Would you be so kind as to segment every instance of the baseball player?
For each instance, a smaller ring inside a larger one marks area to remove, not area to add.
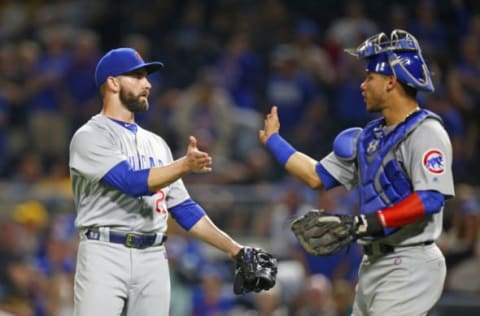
[[[442,214],[445,200],[454,196],[454,186],[452,172],[452,150],[449,138],[438,115],[417,106],[416,95],[418,91],[433,92],[434,88],[418,42],[409,32],[394,29],[389,38],[384,32],[370,37],[357,48],[345,50],[365,62],[366,76],[360,87],[368,111],[382,114],[363,128],[350,128],[338,134],[333,143],[333,151],[319,161],[297,151],[279,135],[280,124],[275,105],[266,117],[264,129],[259,132],[260,139],[287,171],[315,189],[329,189],[341,185],[348,189],[359,187],[361,214],[355,216],[355,238],[364,248],[364,255],[360,268],[353,309],[353,316],[426,315],[440,297],[446,274],[445,259],[435,243],[442,229]]]
[[[168,263],[164,245],[166,239],[167,219],[169,214],[190,234],[228,254],[233,259],[245,249],[214,224],[199,205],[191,199],[181,179],[187,173],[203,173],[211,171],[212,157],[197,148],[196,139],[191,135],[185,156],[174,161],[170,148],[162,138],[142,128],[135,123],[135,113],[148,110],[148,98],[151,87],[146,75],[161,69],[163,65],[159,62],[145,63],[137,52],[130,48],[119,48],[110,51],[101,58],[96,66],[95,79],[102,98],[102,110],[76,131],[70,143],[70,172],[77,214],[75,223],[80,233],[74,292],[74,314],[79,316],[102,315],[137,315],[148,316],[168,315],[170,300],[170,283]],[[275,278],[267,280],[266,288],[273,286]],[[241,281],[237,291],[244,291],[244,285]],[[246,290],[258,290],[255,284]],[[276,265],[272,265],[272,276],[276,271]]]

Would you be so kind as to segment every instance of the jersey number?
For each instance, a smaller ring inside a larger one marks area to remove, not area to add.
[[[155,208],[156,212],[157,212],[163,215],[167,214],[167,210],[164,202],[165,200],[165,194],[162,189],[161,189],[156,192],[156,193],[158,196],[155,203],[156,203],[156,207]]]

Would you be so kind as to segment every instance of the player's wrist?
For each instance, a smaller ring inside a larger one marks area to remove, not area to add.
[[[296,153],[296,149],[292,146],[282,137],[277,133],[273,133],[267,140],[266,145],[269,150],[275,158],[281,165],[285,166],[290,157],[295,153]]]
[[[229,249],[228,254],[229,258],[231,259],[235,259],[239,254],[241,250],[242,249],[246,247],[234,242],[234,246]]]
[[[376,212],[371,214],[362,214],[355,217],[355,223],[356,225],[355,232],[358,237],[361,237],[365,235],[377,235],[383,232],[383,227],[378,218]]]

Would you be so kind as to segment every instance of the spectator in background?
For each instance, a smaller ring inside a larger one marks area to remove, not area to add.
[[[352,314],[353,301],[355,293],[355,286],[346,280],[338,279],[333,282],[333,292],[337,314],[339,316],[351,316]]]
[[[35,190],[38,184],[44,175],[43,162],[39,154],[33,150],[29,150],[21,153],[18,157],[9,176],[10,181],[10,185],[4,189],[3,193],[11,199],[15,201],[25,198],[25,192],[29,192],[31,196],[35,194]]]
[[[480,51],[479,38],[468,36],[461,41],[461,53],[456,62],[450,70],[447,76],[447,88],[453,104],[461,113],[465,124],[466,136],[463,142],[463,147],[465,151],[465,157],[469,163],[468,168],[476,173],[480,170],[476,159],[480,153],[478,149],[478,145],[480,141],[480,130],[478,124],[478,118],[480,114]]]
[[[171,274],[171,285],[172,291],[170,312],[172,316],[192,315],[193,302],[192,295],[194,286],[200,282],[199,267],[204,265],[207,259],[199,241],[186,235],[173,220],[169,220],[169,241],[166,245],[169,256],[169,263]]]
[[[231,144],[231,158],[236,161],[245,163],[249,171],[245,173],[251,175],[245,178],[244,182],[250,182],[268,177],[269,169],[269,164],[268,157],[262,147],[258,145],[257,136],[258,129],[261,125],[261,117],[258,111],[258,102],[260,91],[260,83],[264,79],[258,54],[252,51],[250,35],[243,31],[236,31],[227,39],[226,48],[221,51],[218,59],[212,67],[216,77],[215,83],[219,88],[223,88],[229,95],[233,102],[230,110],[231,124],[233,124]]]
[[[333,134],[335,135],[342,130],[352,126],[363,126],[375,116],[366,111],[366,107],[361,105],[365,104],[361,92],[360,86],[364,78],[365,72],[364,65],[355,61],[347,56],[343,56],[339,60],[337,67],[337,82],[333,91],[332,102],[329,109],[331,115],[335,121]]]
[[[2,59],[0,74],[0,93],[5,99],[9,107],[8,132],[8,158],[11,160],[15,159],[18,154],[30,146],[30,140],[27,129],[29,117],[29,105],[32,94],[32,90],[29,84],[30,80],[38,61],[41,52],[41,48],[38,42],[26,39],[17,43],[13,50],[11,58]],[[10,176],[12,171],[7,169],[6,176]]]
[[[210,45],[211,38],[206,28],[206,4],[200,1],[187,1],[180,9],[180,16],[176,21],[166,39],[165,49],[165,53],[167,53],[166,62],[175,71],[169,72],[167,81],[174,87],[183,89],[192,84],[197,79],[194,75],[202,66],[213,49]]]
[[[27,3],[21,2],[14,0],[4,0],[2,4],[2,9],[0,12],[0,40],[11,40],[17,38],[21,38],[26,30],[28,23],[29,14],[28,13],[28,7]]]
[[[42,314],[40,293],[45,293],[42,285],[45,281],[37,276],[37,273],[27,261],[21,257],[14,256],[7,259],[2,258],[2,276],[0,282],[2,285],[2,292],[0,296],[0,313],[3,311],[11,313],[16,316],[34,316]]]
[[[179,96],[178,101],[174,108],[174,119],[176,127],[177,139],[184,139],[194,132],[197,138],[199,148],[209,152],[215,157],[215,167],[211,174],[202,175],[201,181],[220,184],[244,182],[250,178],[255,169],[248,169],[244,161],[231,159],[235,150],[234,136],[238,133],[235,116],[235,110],[236,106],[226,90],[217,84],[216,72],[210,67],[205,67],[198,73],[196,81],[183,93]],[[188,177],[192,181],[197,178],[194,174]],[[257,138],[255,134],[250,139]],[[261,148],[256,141],[256,147]],[[259,159],[258,164],[263,162]]]
[[[70,126],[69,136],[77,129],[97,111],[99,102],[97,89],[92,79],[95,71],[96,62],[99,58],[99,40],[97,35],[94,31],[86,29],[82,29],[77,31],[72,40],[71,60],[68,65],[68,69],[65,72],[63,83],[65,90],[62,97],[62,101],[66,103],[65,107],[69,116]]]
[[[199,268],[201,280],[200,285],[194,288],[193,293],[192,316],[205,316],[228,315],[229,313],[235,306],[236,299],[231,290],[231,284],[226,283],[222,267],[211,263]]]
[[[298,63],[295,56],[295,50],[293,46],[289,44],[280,44],[271,52],[271,72],[267,80],[265,93],[267,105],[276,105],[278,108],[278,114],[282,122],[282,132],[290,138],[297,139],[297,131],[302,125],[306,119],[310,109],[317,107],[321,108],[326,106],[324,103],[323,92],[318,89],[310,75],[306,72],[299,69]]]
[[[327,49],[332,56],[334,63],[337,63],[339,57],[343,55],[341,50],[345,47],[354,47],[363,41],[367,35],[377,33],[378,27],[374,21],[368,17],[366,10],[366,6],[364,2],[357,0],[350,0],[341,3],[344,11],[343,16],[334,18],[330,25],[328,27],[326,33],[326,43]]]
[[[399,3],[395,3],[395,4],[388,6],[387,18],[385,22],[385,29],[389,30],[398,29],[408,29],[409,16],[407,7]]]
[[[250,35],[245,32],[239,31],[234,33],[230,36],[215,65],[215,71],[217,71],[218,80],[217,84],[227,90],[235,105],[242,109],[246,109],[255,111],[257,109],[260,80],[263,79],[259,63],[259,59],[257,55],[252,49]]]
[[[269,52],[279,43],[289,42],[291,35],[291,21],[287,4],[284,0],[266,0],[255,4],[254,9],[250,8],[251,14],[250,18],[245,24],[250,27],[250,32],[252,35],[252,42],[257,51],[268,58]]]
[[[167,142],[172,144],[171,148],[174,153],[181,148],[181,144],[179,144],[176,122],[176,114],[177,110],[176,107],[180,99],[183,95],[183,91],[175,88],[171,88],[160,92],[157,96],[152,99],[152,102],[144,123],[145,127],[155,133],[162,136]],[[162,120],[162,124],[157,123],[160,117]]]
[[[71,61],[69,47],[69,40],[71,36],[68,29],[60,25],[42,30],[41,35],[45,49],[40,56],[34,70],[28,83],[29,88],[31,89],[32,95],[28,108],[29,114],[28,120],[29,136],[31,140],[31,147],[35,150],[43,157],[57,156],[62,158],[66,155],[70,133],[69,123],[67,115],[65,101],[63,98],[63,83],[67,70],[70,69]]]
[[[217,85],[217,78],[213,68],[207,67],[199,71],[195,82],[187,88],[183,94],[181,95],[175,108],[175,120],[178,132],[178,139],[185,139],[185,136],[191,135],[193,131],[203,133],[205,138],[198,138],[200,146],[206,146],[208,142],[211,142],[208,147],[213,156],[227,156],[233,131],[232,119],[230,113],[235,106],[227,91]]]
[[[335,82],[336,79],[335,66],[327,52],[323,47],[318,44],[320,34],[319,33],[317,24],[313,20],[305,19],[301,19],[296,22],[293,41],[294,53],[296,61],[300,70],[307,72],[323,89],[330,90]]]
[[[288,316],[289,314],[288,306],[285,304],[285,300],[282,295],[282,288],[280,284],[276,284],[273,288],[267,291],[263,291],[257,294],[253,298],[253,303],[254,311],[250,313],[246,313],[247,315],[264,316]]]
[[[301,187],[299,182],[295,180],[287,180],[279,190],[279,195],[275,198],[273,206],[269,210],[257,215],[256,223],[260,225],[255,233],[263,235],[261,232],[266,230],[266,235],[269,239],[271,252],[280,258],[288,258],[301,256],[297,252],[297,241],[289,228],[291,219],[304,214],[313,208],[313,204],[308,201],[306,197],[306,193]]]
[[[41,252],[42,244],[44,235],[49,223],[49,216],[48,211],[41,201],[32,200],[19,203],[15,206],[12,212],[12,217],[14,225],[16,225],[15,230],[16,237],[14,250],[12,249],[16,255],[23,256],[31,260]]]
[[[2,216],[0,230],[0,312],[3,311],[9,312],[16,316],[30,316],[45,315],[44,303],[47,293],[47,288],[48,280],[42,275],[38,271],[33,263],[33,259],[39,250],[41,238],[44,229],[47,224],[48,217],[45,207],[36,201],[20,203],[12,211],[11,218],[6,218]]]
[[[328,278],[320,274],[316,274],[309,277],[305,283],[304,289],[298,296],[298,300],[296,309],[295,316],[335,316],[337,315],[333,293],[332,284]]]
[[[480,277],[479,270],[478,242],[480,226],[480,209],[476,192],[477,189],[467,184],[459,184],[456,188],[457,195],[450,205],[445,220],[445,230],[439,241],[439,246],[445,255],[448,272],[446,280],[445,289],[454,292],[477,293],[480,289],[480,284],[478,281]]]
[[[457,195],[452,202],[449,214],[451,216],[447,220],[449,224],[439,241],[439,245],[445,255],[447,267],[450,270],[462,262],[472,258],[476,255],[476,250],[478,241],[480,226],[480,206],[478,202],[477,196],[473,187],[467,184],[460,184],[456,186]]]
[[[8,104],[4,98],[0,94],[0,176],[6,175],[10,159],[8,132],[9,119],[10,113],[10,109]]]
[[[44,248],[37,257],[35,263],[35,267],[41,276],[46,279],[45,307],[47,315],[62,316],[68,316],[73,314],[73,300],[74,272],[76,256],[75,257],[77,242],[77,233],[74,227],[74,214],[62,214],[60,213],[55,215],[50,222],[50,226],[44,244]]]
[[[438,10],[439,6],[436,0],[421,0],[414,9],[414,18],[410,20],[408,29],[418,40],[421,46],[425,56],[431,56],[430,58],[444,61],[446,56],[446,52],[448,40],[448,33],[444,24],[438,18]]]

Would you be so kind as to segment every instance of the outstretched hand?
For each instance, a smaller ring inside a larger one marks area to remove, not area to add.
[[[272,134],[279,133],[280,125],[276,106],[273,106],[270,112],[266,117],[264,121],[264,127],[263,129],[259,131],[259,138],[261,142],[261,143],[265,145],[268,139]]]
[[[212,157],[207,153],[199,150],[197,146],[197,139],[193,136],[189,136],[189,142],[186,155],[186,162],[190,171],[197,173],[206,173],[212,171]]]

